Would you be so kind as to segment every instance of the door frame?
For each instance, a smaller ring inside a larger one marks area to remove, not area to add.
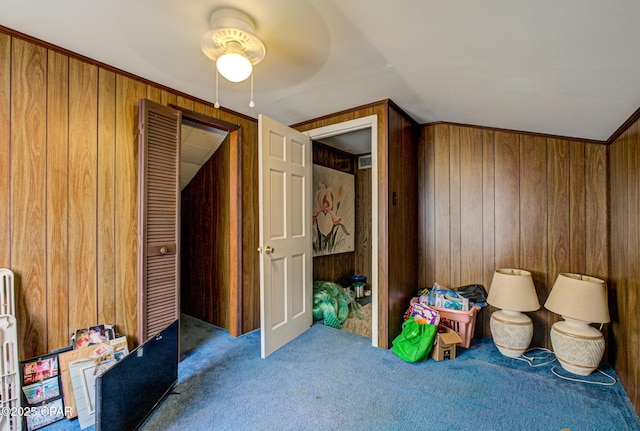
[[[313,129],[303,132],[313,140],[318,140],[346,133],[371,128],[372,185],[372,227],[371,249],[372,269],[371,279],[372,301],[372,346],[379,347],[379,334],[378,328],[380,308],[379,299],[378,272],[379,266],[378,257],[379,253],[378,236],[378,122],[378,115],[373,115],[359,118]]]
[[[230,238],[229,250],[230,256],[229,269],[228,267],[230,284],[229,289],[229,332],[231,336],[236,337],[242,335],[242,243],[242,139],[241,126],[208,116],[170,103],[171,108],[181,111],[183,119],[187,118],[202,124],[228,132],[228,137],[230,141],[230,188],[229,192],[230,200],[229,226]]]

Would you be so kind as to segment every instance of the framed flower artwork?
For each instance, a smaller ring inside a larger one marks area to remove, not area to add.
[[[314,256],[320,256],[355,251],[355,179],[354,175],[314,164],[313,166],[314,200],[312,215],[312,227],[313,249]]]

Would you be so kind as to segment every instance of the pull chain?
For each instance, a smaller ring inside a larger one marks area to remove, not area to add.
[[[253,98],[254,86],[254,75],[252,71],[251,75],[251,79],[250,98],[249,107],[253,108],[255,105]]]
[[[215,90],[215,99],[214,108],[218,109],[220,106],[218,99],[218,88],[219,74],[216,66],[216,71]]]

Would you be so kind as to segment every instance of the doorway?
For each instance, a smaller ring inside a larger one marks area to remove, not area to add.
[[[379,316],[378,285],[378,210],[378,155],[377,115],[364,117],[314,129],[304,132],[313,140],[321,143],[355,155],[370,155],[371,183],[371,232],[370,239],[371,261],[371,273],[369,282],[371,290],[371,306],[372,310],[371,317],[371,337],[373,346],[378,347],[378,326]]]
[[[241,318],[240,296],[241,256],[240,252],[241,236],[239,225],[241,217],[241,201],[238,194],[240,187],[240,161],[239,126],[220,121],[200,114],[175,107],[182,112],[180,177],[181,199],[181,271],[180,308],[183,313],[228,330],[233,337],[239,335]]]

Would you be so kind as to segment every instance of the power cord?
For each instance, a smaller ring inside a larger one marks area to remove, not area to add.
[[[554,352],[548,349],[540,347],[535,347],[527,350],[524,354],[519,357],[515,358],[526,363],[530,366],[535,368],[553,363],[556,360]],[[539,351],[542,352],[546,355],[542,356],[530,355],[530,353],[537,352]],[[536,360],[543,360],[547,362],[535,363]],[[550,357],[554,357],[552,359],[548,360]]]
[[[562,379],[571,381],[596,385],[607,386],[611,386],[616,385],[617,381],[614,377],[599,369],[595,370],[609,379],[611,380],[609,382],[605,382],[593,381],[565,376],[562,375],[557,372],[558,366],[553,366],[550,371],[556,376]]]
[[[534,368],[550,364],[556,361],[555,353],[551,350],[540,347],[529,348],[522,356],[513,359],[516,359],[522,361]],[[609,379],[611,380],[607,382],[591,381],[589,380],[564,376],[558,373],[558,366],[552,366],[551,371],[554,375],[562,379],[570,381],[591,384],[605,386],[613,386],[618,382],[614,377],[599,369],[595,370]],[[535,352],[542,352],[544,356],[537,356]],[[535,363],[536,360],[541,360],[546,362]]]

